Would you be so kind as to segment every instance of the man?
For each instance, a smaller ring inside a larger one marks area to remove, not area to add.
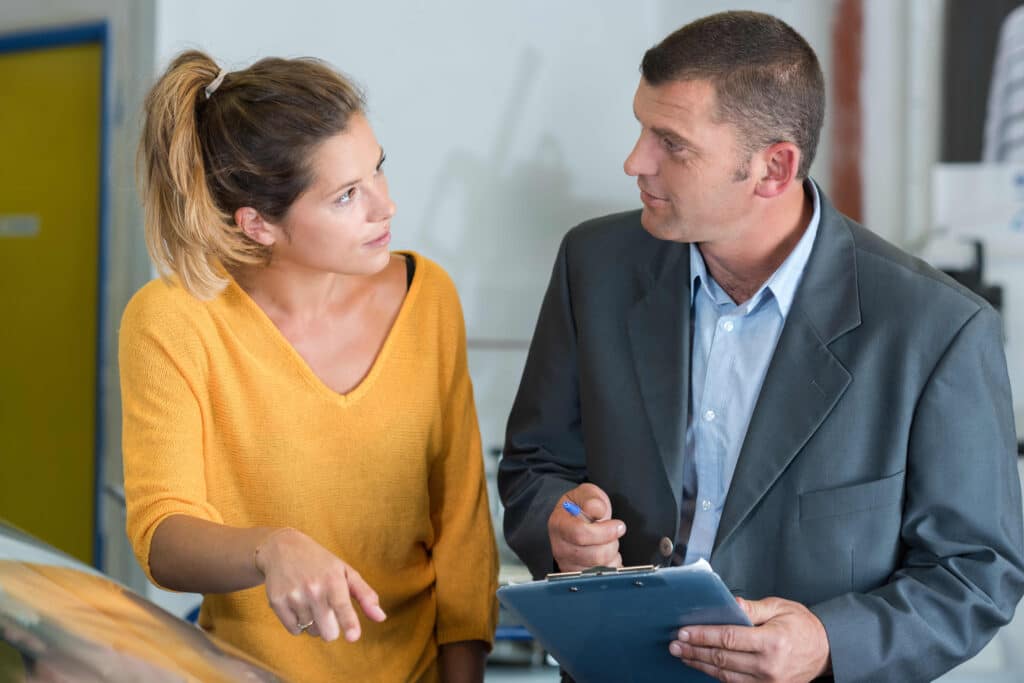
[[[823,78],[815,54],[803,38],[777,18],[750,12],[728,12],[690,23],[647,52],[633,106],[642,131],[624,169],[637,178],[643,210],[594,219],[570,231],[560,247],[510,421],[498,485],[505,505],[505,537],[535,575],[596,565],[690,562],[705,557],[738,595],[754,627],[686,627],[668,647],[673,656],[723,681],[771,680],[802,681],[829,674],[842,681],[930,680],[975,654],[1011,616],[1024,587],[1021,507],[1010,396],[998,316],[982,299],[838,213],[808,176],[825,110]],[[564,500],[575,500],[594,521],[561,510]]]

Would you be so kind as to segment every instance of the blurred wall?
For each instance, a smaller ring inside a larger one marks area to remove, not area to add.
[[[106,171],[110,205],[109,338],[103,375],[107,421],[105,467],[111,489],[120,484],[119,413],[115,328],[125,301],[149,275],[133,174],[139,109],[145,91],[173,55],[189,46],[206,50],[230,69],[242,67],[259,57],[313,55],[329,61],[367,88],[371,119],[389,156],[388,174],[399,211],[394,222],[395,248],[415,249],[440,262],[453,276],[463,299],[470,341],[470,359],[485,446],[498,446],[559,238],[574,224],[589,217],[639,206],[635,184],[620,168],[639,130],[630,110],[642,52],[680,24],[722,8],[718,1],[648,0],[628,4],[607,0],[486,4],[462,0],[436,4],[410,0],[366,4],[257,0],[245,3],[186,0],[12,0],[0,16],[0,32],[102,19],[109,23],[112,48],[110,166]],[[764,0],[735,6],[775,13],[803,33],[819,53],[827,76],[831,66],[830,36],[835,0]],[[137,586],[140,578],[123,540],[123,524],[115,505],[109,505],[107,570]],[[830,142],[827,122],[813,174],[827,189]]]
[[[262,56],[317,55],[351,76],[367,89],[371,120],[388,155],[387,172],[398,212],[392,224],[395,248],[415,249],[440,262],[453,276],[462,297],[470,342],[470,360],[485,446],[499,446],[540,302],[561,236],[575,224],[596,215],[640,207],[635,182],[621,171],[639,129],[631,110],[643,52],[681,24],[723,8],[722,2],[657,0],[625,3],[614,0],[528,0],[512,3],[482,3],[471,0],[353,3],[250,1],[240,13],[237,4],[181,0],[157,0],[156,47],[158,69],[182,49],[198,46],[230,68],[239,68]],[[829,72],[832,0],[736,2],[735,6],[775,13],[808,37]],[[814,169],[828,169],[829,139],[827,130]],[[815,175],[827,187],[829,178]]]
[[[945,0],[864,0],[864,59],[861,87],[863,126],[863,146],[861,157],[865,225],[895,244],[916,250],[931,227],[931,168],[939,158],[941,134],[942,59]]]
[[[621,170],[638,130],[631,108],[642,53],[677,26],[725,7],[717,0],[640,0],[631,4],[610,0],[523,1],[515,3],[384,1],[377,3],[334,3],[315,0],[228,2],[185,0],[8,0],[0,17],[0,32],[102,18],[110,23],[112,49],[110,166],[106,171],[110,194],[109,347],[106,354],[107,478],[114,489],[120,481],[119,413],[115,328],[125,301],[149,275],[133,173],[140,103],[147,88],[173,55],[189,46],[206,50],[228,68],[240,68],[263,56],[319,56],[350,75],[367,89],[371,120],[389,156],[387,169],[398,213],[393,223],[395,248],[414,249],[440,262],[453,275],[463,300],[470,341],[470,360],[485,446],[499,446],[557,244],[569,227],[592,216],[639,207],[636,186]],[[836,0],[762,0],[733,3],[730,7],[772,12],[793,25],[817,49],[827,80],[832,70],[831,43]],[[136,586],[141,579],[123,539],[123,519],[109,516],[107,570]],[[812,173],[828,192],[831,134],[829,116]],[[897,236],[883,225],[882,235]]]

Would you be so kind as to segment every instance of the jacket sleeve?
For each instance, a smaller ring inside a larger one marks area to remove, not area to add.
[[[981,308],[958,332],[927,381],[915,411],[910,435],[901,538],[906,549],[901,565],[884,586],[867,593],[848,593],[810,607],[828,632],[834,676],[837,681],[929,681],[978,652],[1011,617],[1024,589],[1024,570],[1021,497],[1011,399],[998,315],[989,308]]]
[[[505,508],[504,529],[507,542],[525,563],[537,579],[555,568],[547,530],[547,520],[560,497],[587,479],[586,462],[581,428],[576,328],[573,317],[568,250],[571,233],[562,242],[542,305],[518,392],[508,421],[505,447],[498,474],[498,488]]]

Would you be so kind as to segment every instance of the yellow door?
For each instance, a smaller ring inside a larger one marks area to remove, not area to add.
[[[101,168],[104,42],[101,26],[93,30],[0,36],[0,245],[0,516],[88,563],[93,563],[95,505],[99,264],[101,225]]]

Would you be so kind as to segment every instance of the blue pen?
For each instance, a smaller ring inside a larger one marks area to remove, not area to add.
[[[588,523],[593,523],[595,520],[586,513],[574,502],[570,500],[566,500],[562,503],[562,507],[574,517],[580,517]]]

